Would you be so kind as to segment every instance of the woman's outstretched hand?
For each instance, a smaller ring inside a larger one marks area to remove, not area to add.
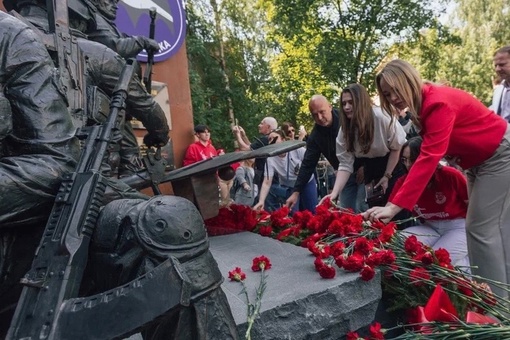
[[[381,221],[385,223],[389,222],[396,214],[402,210],[400,207],[390,202],[384,207],[374,207],[370,208],[363,214],[363,218],[372,222],[377,220]]]

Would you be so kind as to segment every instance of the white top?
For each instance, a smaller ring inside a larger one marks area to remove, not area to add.
[[[508,121],[510,121],[510,85],[504,79],[501,84],[497,85],[494,89],[492,104],[489,108]]]
[[[275,171],[278,175],[280,184],[289,187],[293,187],[298,175],[299,171],[306,149],[304,147],[297,149],[293,150],[287,153],[283,157],[275,156],[267,158],[266,177],[273,178]],[[313,178],[311,176],[310,180]]]
[[[357,134],[354,144],[354,152],[350,152],[346,150],[346,146],[342,129],[339,130],[336,142],[336,153],[339,160],[339,165],[338,170],[343,170],[352,173],[354,161],[355,157],[373,158],[386,156],[392,150],[399,150],[406,141],[406,133],[397,119],[394,119],[390,126],[391,117],[379,107],[374,106],[372,109],[374,116],[374,138],[372,144],[368,153],[363,153],[357,139]]]

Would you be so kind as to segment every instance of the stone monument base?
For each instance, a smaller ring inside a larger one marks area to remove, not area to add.
[[[322,279],[314,267],[314,258],[307,249],[248,232],[210,237],[210,249],[225,279],[222,287],[227,296],[241,339],[243,339],[247,328],[246,318],[247,306],[241,284],[228,280],[228,272],[239,266],[247,275],[246,283],[252,304],[255,298],[255,290],[259,283],[260,273],[251,271],[253,257],[264,255],[270,259],[273,267],[267,271],[267,287],[262,300],[260,315],[256,321],[251,333],[252,339],[262,340],[267,339],[308,339],[313,340],[342,339],[347,332],[365,327],[373,322],[381,296],[380,274],[368,282],[361,280],[358,273],[348,273],[338,269],[335,279]]]

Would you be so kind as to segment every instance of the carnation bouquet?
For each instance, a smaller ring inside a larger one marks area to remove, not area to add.
[[[405,334],[398,337],[403,339],[418,338],[418,334],[431,338],[432,334],[442,334],[441,339],[480,338],[502,339],[510,338],[509,302],[492,293],[486,279],[469,274],[469,268],[459,268],[452,265],[449,254],[445,249],[434,250],[418,241],[416,236],[409,236],[397,231],[396,224],[364,221],[362,217],[327,201],[317,207],[315,216],[307,211],[297,212],[290,218],[288,208],[282,208],[272,213],[258,212],[255,217],[256,222],[251,231],[308,248],[314,257],[313,264],[321,277],[326,279],[335,277],[337,271],[358,272],[361,279],[367,281],[373,279],[376,270],[381,270],[383,293],[391,311],[399,311],[406,316]],[[383,330],[376,324],[371,327],[371,335],[366,339],[382,339]],[[496,282],[490,283],[510,292],[510,287]],[[489,333],[493,337],[479,337]],[[350,338],[356,339],[357,334],[353,333]]]

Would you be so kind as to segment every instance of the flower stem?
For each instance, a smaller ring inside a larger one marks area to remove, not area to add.
[[[260,311],[262,299],[266,286],[266,276],[262,267],[261,271],[260,282],[258,287],[256,291],[256,297],[254,305],[250,304],[248,298],[247,292],[245,288],[246,297],[248,302],[248,309],[247,322],[248,326],[245,335],[245,340],[251,340],[251,331],[256,318],[257,318]]]

